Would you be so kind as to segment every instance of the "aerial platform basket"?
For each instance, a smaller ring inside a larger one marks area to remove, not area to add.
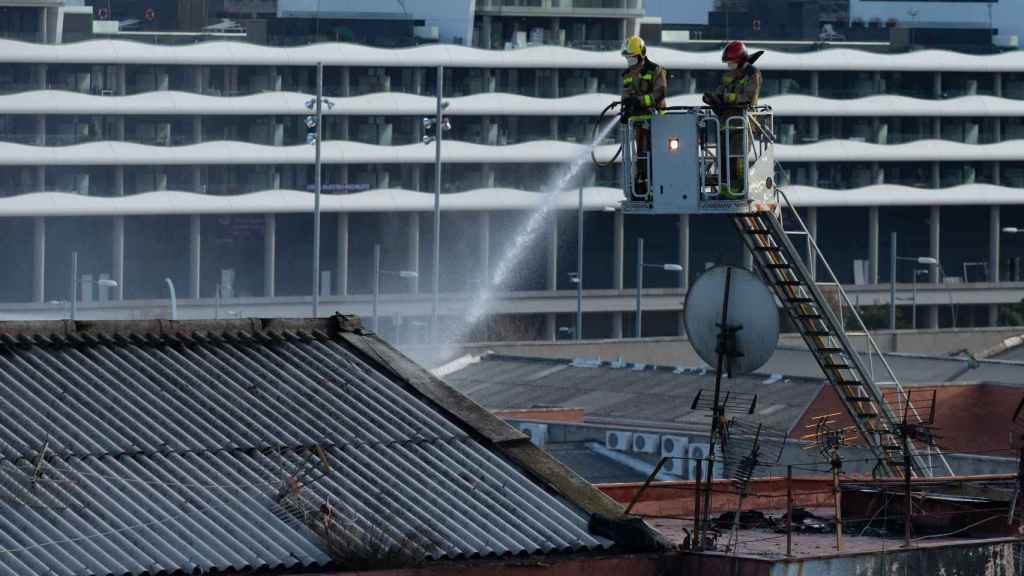
[[[634,214],[724,214],[730,217],[752,257],[754,266],[800,334],[877,462],[875,473],[892,476],[905,475],[908,463],[913,475],[930,476],[935,472],[954,474],[948,460],[935,446],[902,440],[901,429],[924,420],[911,403],[909,390],[902,386],[845,290],[783,190],[776,186],[772,113],[769,107],[759,107],[722,119],[707,107],[671,109],[647,119],[629,120],[624,141],[624,212]],[[788,236],[796,234],[807,242],[808,256],[819,262],[826,278],[820,279],[810,270],[802,249]],[[867,345],[862,349],[852,344],[853,335],[866,337]],[[792,223],[796,229],[783,227],[783,209]],[[825,297],[824,287],[835,291],[833,298]],[[939,459],[933,467],[931,457]]]
[[[630,120],[627,125],[623,149],[623,171],[626,200],[621,204],[624,212],[638,214],[730,214],[777,210],[779,202],[775,176],[773,115],[770,107],[755,107],[738,115],[721,118],[709,107],[684,107],[671,109],[648,118]],[[649,145],[638,149],[638,137],[649,139]]]

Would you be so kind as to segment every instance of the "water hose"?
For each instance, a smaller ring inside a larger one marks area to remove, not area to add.
[[[593,163],[599,167],[607,167],[613,165],[621,154],[623,149],[621,144],[613,157],[607,163],[603,163],[597,160],[596,153],[598,131],[603,124],[610,111],[617,107],[621,106],[621,101],[613,101],[603,109],[601,113],[593,125],[591,141],[592,142],[591,155]],[[624,112],[620,111],[615,116],[620,116]]]

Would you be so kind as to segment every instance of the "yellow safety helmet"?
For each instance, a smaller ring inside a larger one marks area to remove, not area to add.
[[[621,52],[622,56],[641,56],[645,54],[646,50],[645,41],[639,36],[635,35],[626,39],[624,43]]]

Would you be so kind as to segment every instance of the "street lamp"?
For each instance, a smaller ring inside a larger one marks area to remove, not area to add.
[[[638,238],[637,247],[637,269],[635,323],[635,338],[641,338],[642,334],[642,300],[643,272],[644,268],[652,268],[681,273],[684,271],[683,265],[675,263],[649,264],[644,263],[644,257],[643,250],[644,242],[643,238]]]
[[[171,320],[177,320],[177,308],[176,293],[175,288],[173,282],[169,277],[165,277],[165,282],[168,287],[170,300]]]
[[[316,114],[305,117],[305,124],[308,130],[306,143],[315,145],[315,171],[313,249],[313,276],[312,315],[316,319],[319,315],[320,281],[320,232],[321,216],[322,164],[321,158],[323,105],[331,109],[335,106],[332,101],[323,99],[323,63],[319,62],[316,69],[317,81],[317,92],[315,98],[305,101],[305,107]]]
[[[424,135],[422,140],[424,144],[435,143],[435,179],[433,225],[433,251],[432,290],[433,294],[431,306],[431,336],[432,344],[438,345],[439,276],[440,262],[440,200],[442,180],[442,173],[441,150],[444,132],[451,129],[451,123],[444,115],[444,111],[450,104],[443,99],[444,66],[436,66],[436,109],[434,118],[423,118],[423,125],[425,130],[434,129],[434,136]]]
[[[374,276],[373,291],[372,314],[372,328],[374,332],[378,332],[378,305],[380,290],[380,284],[382,275],[389,274],[408,279],[418,278],[418,272],[409,270],[400,270],[394,271],[381,269],[381,265],[380,244],[374,244]]]
[[[890,320],[890,330],[896,330],[896,287],[897,265],[898,261],[908,261],[920,264],[933,265],[938,265],[937,259],[932,257],[902,257],[897,255],[897,232],[892,232],[890,238]]]
[[[72,254],[70,292],[71,290],[70,305],[70,318],[72,321],[76,320],[77,314],[77,306],[78,290],[79,284],[87,285],[96,284],[97,286],[109,288],[117,288],[119,285],[117,281],[112,279],[101,279],[93,281],[83,282],[78,279],[78,252],[73,250]]]

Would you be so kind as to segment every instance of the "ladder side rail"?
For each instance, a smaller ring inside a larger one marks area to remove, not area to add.
[[[803,328],[799,318],[793,317],[793,306],[787,303],[787,295],[782,287],[769,277],[769,283],[776,295],[800,330],[801,335],[823,373],[833,386],[864,386],[864,382],[850,382],[842,385],[832,374],[832,369],[826,367],[824,358],[814,352],[816,345],[812,337]],[[879,461],[884,463],[887,471],[891,473],[890,466],[890,458],[880,444],[873,439],[875,435],[888,432],[868,427],[863,419],[858,416],[851,403],[846,398],[845,391],[840,390],[838,396],[859,431],[867,442],[868,447]],[[787,260],[791,260],[790,268],[800,281],[807,287],[809,274],[791,243],[779,244]],[[825,316],[831,315],[834,321],[834,316],[830,308],[823,303],[820,292],[808,289],[812,297],[816,298],[822,313],[821,321],[828,327],[830,332],[835,333],[835,322],[829,323]],[[753,250],[753,241],[748,234],[742,234],[745,244]],[[760,267],[765,256],[754,249],[754,256]],[[884,425],[892,427],[891,418],[882,412],[878,418],[891,420]],[[779,231],[773,230],[773,236]],[[770,274],[765,270],[764,275]],[[879,404],[876,400],[873,404]]]
[[[830,284],[835,284],[843,300],[850,309],[852,316],[870,344],[869,350],[877,354],[887,372],[891,382],[895,384],[901,395],[906,395],[906,390],[900,382],[893,369],[890,365],[857,311],[854,305],[822,253],[814,238],[809,233],[804,222],[784,191],[779,189],[780,193],[800,227],[806,234],[815,258],[822,263],[831,280]],[[915,409],[913,413],[920,423],[924,420]],[[860,356],[856,349],[850,348],[854,353]]]
[[[901,396],[905,397],[908,393],[899,381],[894,371],[868,330],[859,314],[813,238],[809,233],[804,222],[784,191],[779,189],[780,194],[801,228],[805,231],[816,258],[822,262],[829,276],[836,285],[839,293],[850,309],[852,316],[869,341],[873,350],[878,356]],[[874,381],[869,374],[860,355],[849,340],[844,329],[840,329],[836,334],[843,343],[843,348],[850,351],[850,355],[863,379],[870,384],[869,388],[873,396],[877,397],[881,408],[892,423],[896,421],[888,405]],[[933,476],[932,470],[926,466],[924,460],[916,450],[912,450],[913,459],[920,470],[927,471],[927,476]],[[949,475],[954,475],[951,467],[943,452],[936,450],[943,465]],[[780,223],[772,217],[773,225],[777,224],[786,243],[792,246]],[[911,411],[919,422],[924,422],[917,409],[911,406]],[[798,259],[794,264],[806,272],[803,262]],[[823,313],[835,317],[830,307]],[[813,290],[818,291],[816,285]]]
[[[858,386],[868,394],[879,418],[884,421],[885,429],[868,429],[872,434],[893,435],[896,429],[896,419],[877,385],[868,378],[867,371],[841,326],[833,310],[827,304],[817,285],[809,281],[810,275],[794,245],[785,234],[780,223],[774,216],[770,216],[768,225],[772,227],[777,243],[781,240],[780,245],[784,245],[788,258],[792,258],[790,265],[800,277],[805,287],[817,303],[826,324],[853,363],[853,371],[858,375],[860,382],[847,384]],[[928,470],[923,459],[916,451],[912,449],[911,456],[916,468],[923,474]],[[859,429],[864,430],[855,414],[851,414]],[[872,445],[871,435],[864,438]],[[844,405],[852,412],[852,407],[844,401]],[[888,460],[887,456],[882,460]]]

